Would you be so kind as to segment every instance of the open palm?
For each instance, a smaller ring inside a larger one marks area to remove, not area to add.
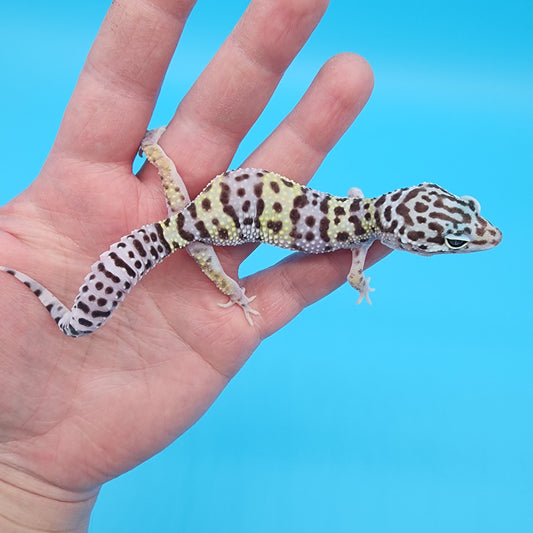
[[[101,484],[141,462],[175,439],[201,416],[262,339],[283,326],[305,306],[328,293],[346,278],[350,253],[294,258],[243,281],[249,295],[258,295],[254,305],[261,314],[250,328],[240,309],[217,307],[224,299],[187,254],[179,251],[159,266],[137,286],[106,325],[94,334],[78,340],[64,337],[33,295],[10,276],[1,276],[1,297],[0,477],[9,486],[56,501],[73,502],[72,521],[89,512]],[[98,255],[130,230],[165,217],[165,202],[155,169],[147,165],[134,177],[130,166],[149,122],[160,86],[193,0],[154,0],[150,3],[114,2],[91,51],[47,161],[32,186],[0,210],[0,263],[21,270],[47,286],[69,307],[85,274]],[[262,111],[287,66],[309,36],[326,8],[326,0],[255,0],[178,108],[161,143],[175,162],[192,198],[215,175],[227,168],[240,141]],[[247,165],[271,169],[298,180],[308,180],[331,148],[361,110],[372,89],[372,75],[366,63],[356,55],[342,54],[328,61],[294,110],[246,161]],[[252,248],[222,249],[219,255],[229,274],[235,276],[238,266]],[[368,256],[372,263],[387,252],[377,245]]]

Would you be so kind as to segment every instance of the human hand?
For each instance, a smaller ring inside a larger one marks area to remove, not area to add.
[[[220,293],[185,253],[177,252],[140,282],[105,326],[87,338],[71,339],[62,335],[32,294],[11,277],[3,275],[0,307],[2,332],[0,406],[0,524],[5,532],[11,520],[33,529],[84,531],[100,486],[168,445],[201,416],[265,336],[278,330],[308,305],[327,294],[344,281],[350,264],[350,252],[295,257],[242,281],[261,314],[250,328],[239,308],[220,309]],[[156,170],[146,165],[135,178],[131,164],[149,121],[162,80],[193,0],[155,0],[150,4],[114,2],[96,39],[69,104],[53,148],[38,178],[27,190],[0,210],[0,262],[31,275],[69,305],[89,267],[104,249],[134,228],[164,218],[167,211]],[[174,161],[193,198],[211,178],[228,167],[240,141],[260,114],[284,72],[321,17],[328,3],[324,0],[255,0],[178,108],[161,143]],[[279,127],[249,156],[244,165],[271,169],[299,181],[309,180],[325,156],[361,110],[373,88],[370,67],[358,56],[343,53],[327,62],[301,100]],[[227,272],[233,276],[253,246],[218,251]],[[388,253],[378,244],[369,252],[367,265]]]

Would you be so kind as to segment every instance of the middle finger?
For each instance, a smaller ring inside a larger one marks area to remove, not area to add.
[[[310,35],[322,16],[327,6],[327,0],[254,0],[250,5],[232,32],[180,104],[161,142],[163,147],[176,164],[178,171],[185,180],[191,197],[195,196],[210,179],[227,168],[241,140],[261,113],[280,80],[284,72]],[[139,175],[143,179],[150,178],[155,179],[155,170],[146,166]]]

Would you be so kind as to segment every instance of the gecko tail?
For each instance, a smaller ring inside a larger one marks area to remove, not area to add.
[[[21,272],[8,267],[0,266],[0,270],[5,272],[11,275],[28,287],[40,301],[50,314],[56,323],[59,324],[69,320],[71,312],[57,297],[37,281],[25,274]]]
[[[38,298],[64,334],[70,337],[79,337],[88,335],[103,325],[135,285],[157,264],[170,254],[173,250],[164,238],[160,223],[145,226],[124,237],[101,255],[99,260],[93,264],[82,285],[71,309],[69,309],[45,287],[30,277],[12,268],[0,267],[0,269],[13,276],[27,286]]]

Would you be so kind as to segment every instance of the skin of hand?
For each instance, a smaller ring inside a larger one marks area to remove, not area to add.
[[[63,336],[32,294],[11,277],[2,275],[0,373],[0,531],[86,531],[92,507],[102,484],[142,462],[172,442],[202,415],[259,344],[310,304],[344,283],[350,262],[350,252],[308,256],[298,255],[242,281],[249,295],[258,295],[253,305],[261,314],[250,328],[240,308],[220,309],[221,295],[186,253],[178,252],[163,262],[135,288],[109,322],[95,334],[77,340]],[[166,70],[194,1],[188,0],[153,0],[149,3],[118,0],[112,4],[84,66],[50,154],[33,185],[0,209],[0,263],[20,270],[40,281],[69,306],[88,268],[107,247],[134,228],[166,217],[165,201],[155,169],[146,164],[136,177],[130,168],[149,121]],[[286,68],[311,34],[327,7],[326,0],[253,0],[235,28],[178,107],[161,144],[176,164],[193,198],[214,175],[226,170],[241,140],[263,110]],[[294,109],[242,165],[271,169],[292,178],[307,182],[362,108],[372,91],[373,77],[367,62],[354,54],[341,54],[327,61]],[[239,263],[253,250],[252,245],[218,251],[226,271],[235,278]],[[389,250],[376,244],[367,257],[367,267],[385,255]]]

